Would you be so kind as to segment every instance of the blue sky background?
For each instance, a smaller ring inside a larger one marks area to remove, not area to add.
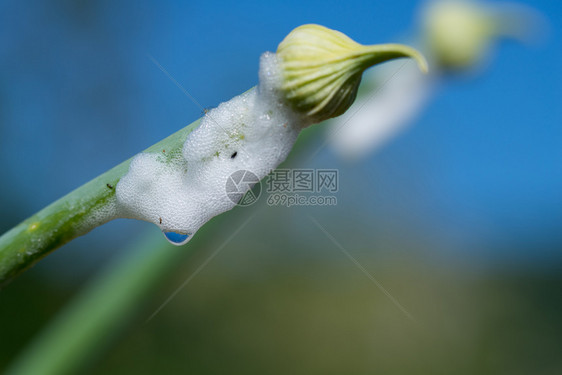
[[[97,175],[200,117],[202,113],[150,60],[151,55],[205,107],[212,107],[256,85],[259,54],[275,47],[292,28],[305,23],[318,23],[342,31],[361,43],[397,42],[415,33],[418,1],[389,1],[285,1],[189,2],[33,1],[27,2],[5,1],[0,4],[0,164],[3,170],[0,191],[1,228],[2,232]],[[493,262],[511,260],[559,265],[562,258],[562,69],[562,3],[543,0],[522,2],[544,13],[550,24],[548,36],[540,45],[526,46],[509,41],[498,46],[488,69],[474,79],[456,78],[444,82],[442,89],[409,131],[396,138],[377,154],[355,166],[343,164],[327,150],[310,166],[341,168],[342,184],[350,188],[341,191],[339,213],[376,220],[383,226],[407,229],[415,237],[446,244],[442,256],[482,256]],[[120,221],[101,228],[79,244],[115,248],[124,243],[144,224]]]

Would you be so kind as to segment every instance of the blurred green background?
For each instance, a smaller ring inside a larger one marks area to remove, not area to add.
[[[338,205],[328,207],[269,207],[263,198],[255,206],[237,208],[222,220],[211,223],[204,241],[193,241],[185,247],[185,256],[119,329],[106,334],[112,338],[80,372],[85,374],[220,373],[369,374],[435,373],[562,374],[562,189],[561,146],[562,43],[560,37],[561,4],[544,0],[524,2],[545,14],[551,24],[550,36],[541,47],[526,47],[512,42],[499,45],[487,69],[474,77],[451,77],[409,131],[393,140],[368,159],[352,164],[342,161],[327,148],[309,158],[325,141],[321,130],[309,129],[305,147],[288,163],[289,167],[339,169]],[[256,84],[259,53],[273,49],[292,28],[312,21],[340,30],[363,43],[402,41],[415,34],[418,2],[255,2],[217,3],[58,1],[46,2],[3,2],[0,6],[0,159],[3,175],[0,190],[0,233],[5,231],[55,199],[201,116],[201,111],[149,60],[151,55],[205,107],[212,107]],[[56,251],[0,292],[0,372],[74,298],[94,275],[148,234],[160,234],[148,223],[120,220],[104,226]],[[316,219],[414,318],[410,319],[310,219]],[[199,272],[155,317],[145,322],[193,272]],[[249,223],[229,241],[233,233],[251,216]],[[205,265],[205,261],[226,242],[222,250]]]

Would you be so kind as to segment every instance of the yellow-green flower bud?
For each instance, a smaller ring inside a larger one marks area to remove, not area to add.
[[[313,124],[343,114],[351,105],[355,99],[363,71],[373,65],[397,58],[406,57],[414,58],[423,72],[427,72],[427,62],[419,52],[412,48],[398,44],[386,44],[366,46],[359,44],[340,32],[318,25],[311,24],[298,27],[291,32],[279,45],[277,50],[282,78],[281,89],[287,102],[298,112],[307,116]]]
[[[493,41],[498,38],[504,37],[508,38],[525,39],[535,26],[536,20],[528,9],[507,5],[509,4],[489,5],[477,1],[459,0],[439,0],[431,3],[422,16],[422,20],[428,51],[437,64],[444,68],[458,70],[469,68],[481,62],[487,55]]]

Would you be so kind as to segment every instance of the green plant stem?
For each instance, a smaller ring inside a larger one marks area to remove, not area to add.
[[[168,244],[161,236],[151,232],[143,236],[140,241],[119,257],[90,281],[88,286],[71,302],[61,312],[46,328],[15,360],[7,371],[9,375],[23,375],[39,373],[46,375],[70,374],[79,372],[86,362],[104,349],[108,349],[109,344],[140,309],[144,300],[158,284],[174,273],[180,264],[183,257],[198,249],[206,248],[216,234],[231,228],[231,222],[240,222],[247,209],[230,211],[216,217],[200,229],[187,246],[178,247]],[[283,166],[291,165],[318,137],[323,128],[319,126],[305,129],[301,134],[290,156]]]
[[[4,285],[16,276],[56,249],[75,238],[87,233],[96,227],[116,217],[110,214],[102,215],[103,219],[97,219],[100,211],[111,207],[115,202],[115,188],[121,177],[128,171],[129,159],[61,198],[24,221],[4,234],[0,238],[0,286]],[[157,152],[167,156],[181,151],[187,135],[199,124],[198,120],[173,134],[149,148],[144,152]]]
[[[73,373],[96,354],[112,339],[118,336],[121,327],[126,326],[128,318],[142,302],[144,297],[156,286],[159,279],[186,252],[186,248],[171,245],[150,231],[150,235],[141,236],[142,242],[137,243],[124,253],[103,272],[71,302],[27,348],[12,365],[6,374],[32,374],[55,375]]]

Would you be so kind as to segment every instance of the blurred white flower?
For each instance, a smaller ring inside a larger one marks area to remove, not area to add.
[[[459,0],[439,0],[426,2],[420,12],[420,21],[421,29],[416,38],[420,39],[421,51],[430,62],[430,75],[424,75],[409,61],[389,62],[372,74],[366,74],[362,82],[375,87],[369,92],[360,93],[352,107],[343,115],[332,120],[329,138],[332,148],[342,157],[354,160],[365,157],[408,126],[423,109],[434,92],[437,81],[441,81],[449,75],[469,72],[476,73],[484,64],[498,39],[510,38],[525,42],[537,40],[547,23],[539,13],[527,7],[516,4],[488,4],[479,1]]]
[[[354,160],[364,157],[383,144],[410,124],[420,112],[433,94],[435,83],[432,75],[424,75],[411,61],[398,61],[389,63],[365,79],[377,83],[376,88],[367,94],[361,95],[346,113],[332,121],[329,137],[331,145],[340,156]]]

